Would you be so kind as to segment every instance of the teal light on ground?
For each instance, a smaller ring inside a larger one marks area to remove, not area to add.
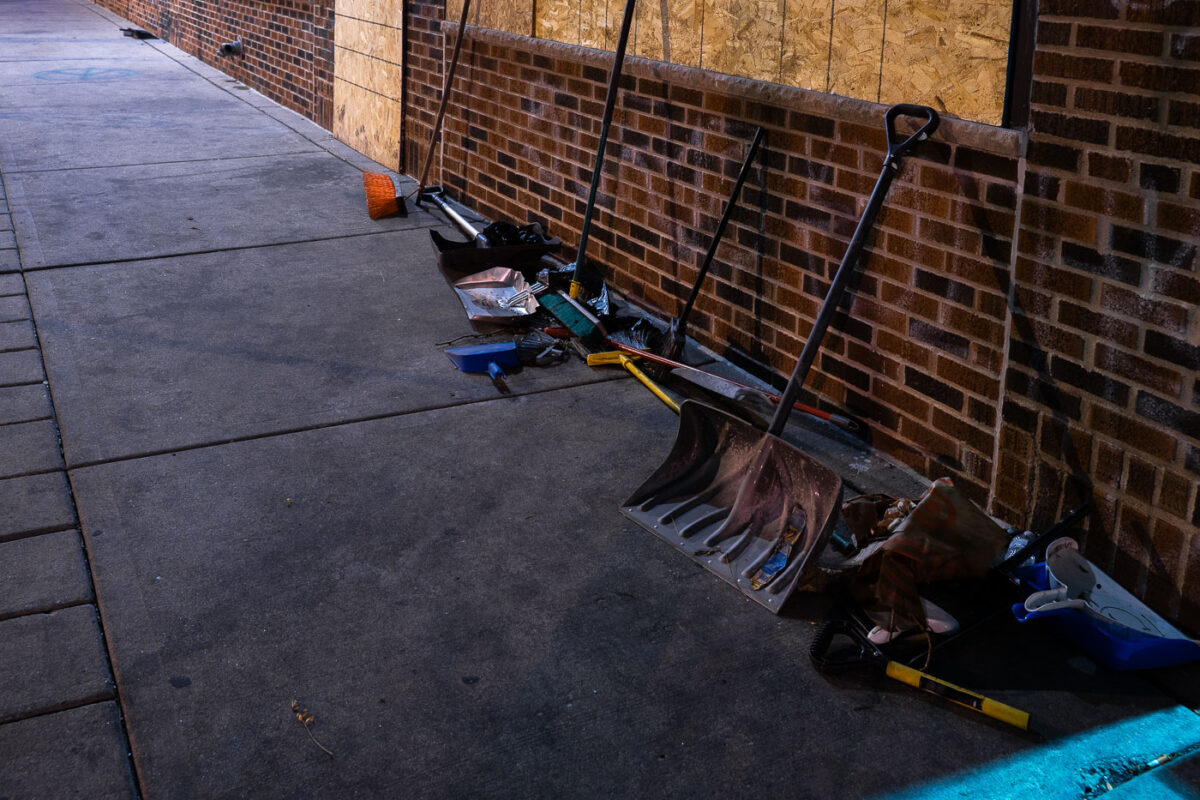
[[[957,797],[975,800],[1013,798],[1048,800],[1076,800],[1106,796],[1112,800],[1176,800],[1200,800],[1200,787],[1179,786],[1170,775],[1171,761],[1157,768],[1150,765],[1160,758],[1189,752],[1188,758],[1200,757],[1200,715],[1184,707],[1178,706],[1042,745],[1013,757],[955,776],[880,797],[875,800],[950,800]]]
[[[1110,793],[1104,795],[1104,800],[1195,800],[1200,797],[1200,786],[1183,784],[1169,771],[1163,770],[1145,774],[1117,787]],[[1200,757],[1194,754],[1191,758]]]

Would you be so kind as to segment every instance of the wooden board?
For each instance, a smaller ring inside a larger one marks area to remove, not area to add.
[[[828,0],[788,0],[784,25],[780,83],[820,91],[827,91],[829,76],[829,53],[833,4]]]
[[[832,21],[828,91],[835,94],[873,101],[878,101],[884,26],[885,0],[837,0],[834,6]]]
[[[380,163],[394,169],[399,165],[399,144],[402,114],[401,97],[403,78],[402,0],[337,0],[334,28],[334,106],[333,133],[338,139]]]
[[[535,30],[538,37],[570,44],[581,44],[581,4],[580,0],[538,0],[536,8]],[[602,0],[600,6],[605,5]],[[588,46],[595,46],[589,42]],[[593,0],[590,5],[595,5]]]
[[[926,104],[942,112],[995,125],[1001,122],[1009,44],[1011,9],[1000,3],[964,3],[947,0],[890,0],[884,49],[881,103],[909,102]]]
[[[390,169],[396,170],[399,163],[399,141],[401,128],[402,108],[399,102],[379,95],[335,77],[334,86],[334,135],[341,141]]]
[[[403,26],[403,0],[335,0],[335,14],[340,17],[346,17],[377,22],[399,28]]]
[[[579,44],[596,49],[615,50],[618,41],[620,25],[624,8],[624,0],[580,0],[579,5]]]
[[[482,27],[528,36],[533,35],[534,29],[534,0],[472,0],[468,23]],[[457,22],[461,15],[462,0],[447,0],[446,19]]]
[[[639,0],[628,51],[632,55],[883,103],[910,102],[930,105],[947,114],[999,125],[1005,89],[1011,5],[985,0],[821,0]],[[615,50],[625,0],[473,0],[471,20],[474,24],[547,39],[606,50]],[[447,19],[457,19],[463,0],[447,0]],[[338,0],[340,7],[372,6],[377,0]]]
[[[701,62],[702,27],[705,8],[704,0],[640,0],[641,4],[638,9],[632,52],[641,57],[689,66],[698,67]]]
[[[703,37],[701,65],[705,69],[777,83],[780,79],[781,56],[785,14],[785,0],[705,0],[703,20]]]

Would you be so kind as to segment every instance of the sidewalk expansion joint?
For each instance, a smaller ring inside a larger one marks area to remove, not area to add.
[[[0,474],[0,481],[32,477],[51,474],[64,473],[64,467],[58,466],[48,468],[32,470],[8,474]],[[22,423],[13,423],[17,425]]]
[[[12,723],[34,718],[46,716],[61,712],[112,701],[116,698],[115,691],[95,693],[76,700],[44,707],[36,710],[18,713],[0,717],[0,725]]]
[[[23,273],[43,272],[55,270],[95,266],[102,266],[154,261],[192,256],[228,253],[333,241],[375,236],[380,236],[436,227],[439,223],[434,222],[429,225],[418,225],[411,228],[353,233],[267,243],[224,247],[113,259],[30,266],[24,268]]]
[[[77,529],[77,523],[73,523],[67,525],[49,526],[41,528],[37,528],[10,534],[0,534],[0,543],[4,543],[22,540],[44,535],[66,531],[72,531]]]
[[[25,419],[20,419],[4,422],[0,422],[0,428],[11,426],[26,424],[33,422],[48,421],[53,421],[53,418],[49,415],[38,416]],[[60,469],[53,471],[61,471],[61,467]]]
[[[403,411],[383,413],[293,428],[245,435],[206,442],[183,445],[68,464],[66,472],[101,466],[229,445],[292,435],[403,417],[436,411],[507,401],[521,397],[529,397],[620,380],[630,377],[624,373],[596,377],[596,379],[541,389],[445,404],[425,406]]]
[[[77,600],[75,601],[52,604],[14,612],[4,613],[0,613],[0,622],[21,618],[30,617],[42,614],[51,614],[66,609],[83,606],[88,606],[96,608],[96,604],[92,601],[88,600]]]
[[[43,380],[36,380],[34,381],[23,381],[7,383],[3,382],[0,382],[0,388],[13,388],[27,386],[47,385],[47,381]],[[36,350],[38,348],[31,348],[32,350]],[[15,352],[25,352],[23,351],[12,351]]]
[[[89,170],[100,170],[168,166],[186,164],[206,164],[278,157],[279,156],[296,156],[313,155],[313,150],[272,152],[268,155],[225,156],[204,158],[110,164],[29,169],[7,169],[5,174],[25,176],[75,172]]]

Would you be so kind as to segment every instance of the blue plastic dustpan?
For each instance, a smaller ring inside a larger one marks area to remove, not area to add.
[[[516,342],[503,342],[490,344],[451,348],[444,351],[459,370],[466,373],[482,373],[489,372],[493,364],[501,368],[519,366],[519,361]]]

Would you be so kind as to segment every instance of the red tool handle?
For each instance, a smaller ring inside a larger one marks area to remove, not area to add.
[[[676,361],[654,353],[627,345],[610,339],[605,339],[607,345],[626,353],[644,358],[650,361],[674,368],[685,369],[712,375],[691,365]],[[840,415],[835,414],[797,402],[792,404],[794,409],[829,422],[855,434],[861,430],[861,424],[856,420]],[[782,402],[780,396],[725,377],[714,376],[735,386],[761,392],[774,403]]]

